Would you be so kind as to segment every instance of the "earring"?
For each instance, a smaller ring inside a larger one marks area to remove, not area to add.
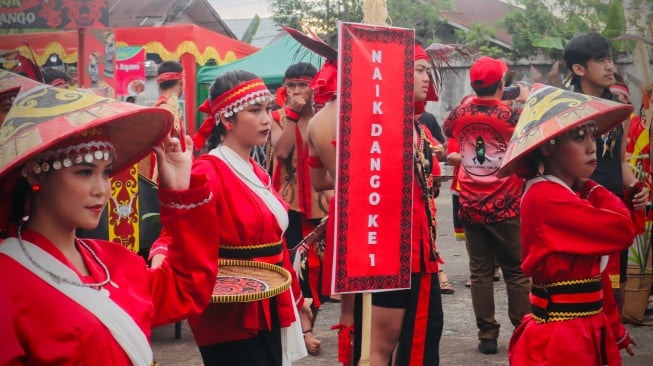
[[[229,131],[233,129],[233,125],[231,123],[227,124],[225,122],[224,127],[225,125],[225,130]]]
[[[35,183],[35,184],[31,186],[32,191],[35,192],[39,192],[41,188],[41,187],[39,183]]]

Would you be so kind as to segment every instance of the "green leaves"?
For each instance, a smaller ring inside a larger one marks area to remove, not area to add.
[[[645,231],[644,233],[636,236],[633,245],[629,249],[628,260],[630,264],[636,265],[639,269],[641,274],[649,273],[653,273],[653,267],[647,266],[648,260],[651,254],[651,233],[653,222],[651,221],[647,221]]]
[[[543,48],[560,50],[564,50],[564,44],[565,40],[559,37],[547,37],[541,38],[533,39],[532,43],[533,47],[539,48]]]

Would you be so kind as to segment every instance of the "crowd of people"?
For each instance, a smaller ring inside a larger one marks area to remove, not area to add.
[[[205,365],[290,365],[294,360],[320,354],[322,344],[312,329],[324,301],[340,302],[337,363],[356,366],[362,356],[362,310],[360,295],[331,293],[335,198],[337,126],[337,50],[313,46],[326,60],[319,71],[310,63],[295,63],[286,70],[282,87],[273,95],[260,77],[247,71],[232,71],[216,77],[200,110],[207,115],[194,137],[188,136],[178,101],[183,89],[184,71],[179,62],[165,61],[158,69],[159,99],[152,108],[66,89],[72,79],[50,70],[40,82],[0,70],[0,187],[3,199],[0,215],[0,365],[71,364],[153,365],[155,360],[149,342],[152,327],[187,319]],[[609,41],[595,32],[577,36],[566,45],[563,56],[571,74],[570,90],[518,82],[518,97],[504,101],[508,65],[500,59],[479,56],[468,71],[472,94],[453,108],[441,126],[424,108],[438,99],[432,74],[439,71],[418,42],[414,50],[414,86],[411,276],[411,288],[372,294],[369,365],[439,365],[444,316],[441,295],[455,292],[441,267],[448,257],[437,249],[436,201],[441,184],[451,178],[455,238],[465,241],[469,262],[470,288],[480,354],[497,354],[500,325],[495,317],[494,286],[499,268],[506,284],[511,337],[507,356],[512,365],[621,365],[621,349],[632,355],[635,343],[622,323],[626,254],[638,230],[630,212],[646,209],[650,193],[625,160],[631,111],[625,85],[614,85],[615,73]],[[145,259],[114,242],[77,237],[78,230],[94,230],[111,195],[111,176],[133,165],[159,188],[161,232]],[[255,262],[290,274],[288,286],[264,298],[231,302],[211,301],[219,267],[228,261]],[[453,177],[443,177],[439,162],[453,166]]]

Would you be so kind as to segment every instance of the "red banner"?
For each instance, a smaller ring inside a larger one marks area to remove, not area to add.
[[[412,186],[413,180],[413,123],[414,31],[409,29],[340,23],[338,72],[339,118],[337,148],[338,175],[336,181],[336,218],[335,268],[332,292],[336,293],[361,292],[410,288]]]
[[[41,28],[64,29],[72,29],[80,27],[109,27],[109,11],[107,5],[107,0],[10,0],[8,1],[0,1],[0,28],[6,29],[17,28],[28,28],[32,29]]]
[[[116,96],[135,96],[145,91],[145,52],[142,46],[131,46],[129,47],[118,47],[116,53],[115,68],[116,90]]]

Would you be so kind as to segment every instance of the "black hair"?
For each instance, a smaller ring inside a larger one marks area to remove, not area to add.
[[[472,88],[475,92],[475,93],[478,97],[482,97],[493,96],[499,88],[502,82],[500,79],[499,81],[493,84],[486,87],[479,88],[475,87],[472,84]]]
[[[226,92],[238,85],[244,82],[258,78],[255,74],[242,70],[237,70],[228,72],[217,77],[210,86],[209,95],[209,99],[211,102]],[[211,150],[219,145],[223,139],[226,131],[222,123],[217,123],[207,141],[209,150]],[[235,115],[227,118],[229,120],[235,119]]]
[[[19,177],[18,180],[12,190],[11,194],[13,197],[12,207],[10,209],[8,219],[8,224],[14,224],[18,225],[21,221],[24,216],[28,215],[27,208],[27,203],[30,200],[32,192],[31,187],[26,179],[22,177]],[[7,229],[5,228],[0,228],[1,229]]]
[[[528,180],[540,175],[540,169],[541,165],[545,163],[545,159],[544,155],[542,151],[542,146],[538,146],[536,149],[530,152],[523,157],[522,169],[516,173],[519,177]]]
[[[157,75],[161,75],[168,72],[179,73],[183,72],[183,67],[179,62],[173,61],[165,61],[159,65],[157,71]],[[180,81],[178,80],[168,80],[159,84],[160,89],[165,90],[175,87]]]
[[[592,59],[597,59],[612,55],[612,50],[608,39],[596,32],[589,33],[578,35],[568,42],[564,49],[563,56],[565,62],[570,71],[573,73],[573,65],[577,64],[586,65],[586,62]]]
[[[54,80],[58,79],[62,79],[63,80],[67,83],[71,83],[72,79],[68,74],[55,68],[48,67],[43,69],[43,74],[44,82],[47,84],[51,84]]]
[[[305,62],[301,62],[292,65],[288,67],[285,73],[285,78],[297,78],[305,76],[313,77],[317,73],[317,69],[312,64]]]

